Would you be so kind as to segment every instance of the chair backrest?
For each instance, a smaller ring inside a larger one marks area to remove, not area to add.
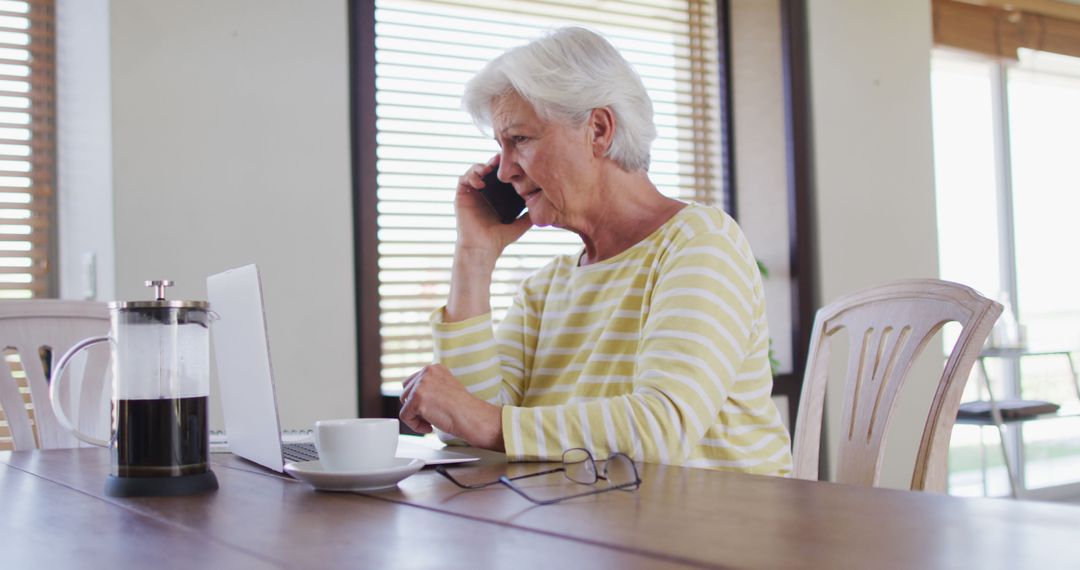
[[[0,365],[0,405],[5,415],[14,449],[78,447],[81,443],[68,433],[56,420],[50,399],[45,360],[53,364],[73,345],[84,338],[107,335],[109,331],[109,318],[106,304],[97,302],[53,300],[0,301],[0,350],[16,349],[25,377],[29,394],[22,393],[10,362],[6,357]],[[67,393],[61,395],[69,418],[84,431],[107,439],[109,431],[109,390],[107,379],[109,356],[107,348],[90,349],[82,366],[74,362],[67,372],[75,382],[66,382]],[[32,404],[33,424],[27,404]],[[34,435],[35,425],[37,429],[37,442]]]
[[[815,318],[793,444],[795,478],[817,479],[821,428],[831,340],[840,330],[848,330],[850,346],[844,390],[841,431],[836,437],[839,447],[835,481],[839,482],[877,486],[886,436],[895,402],[914,360],[946,322],[957,321],[963,329],[951,350],[933,398],[920,443],[911,485],[912,490],[945,491],[949,442],[961,396],[971,369],[1003,306],[960,284],[937,280],[914,280],[897,282],[850,294],[820,309]]]

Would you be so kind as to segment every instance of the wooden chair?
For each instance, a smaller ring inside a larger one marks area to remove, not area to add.
[[[0,446],[7,435],[15,449],[79,447],[80,443],[57,423],[51,404],[46,369],[75,343],[84,338],[109,334],[109,318],[106,304],[95,302],[51,300],[28,300],[24,301],[0,301],[0,349],[4,350],[4,361],[0,368],[0,407],[7,422],[7,434],[0,431]],[[90,349],[82,367],[75,361],[67,374],[83,373],[83,381],[64,383],[72,389],[62,396],[71,421],[88,433],[108,438],[110,426],[109,407],[109,391],[106,380],[109,357],[108,349]],[[12,348],[19,356],[15,360]]]
[[[850,341],[842,411],[842,433],[837,435],[839,447],[835,481],[874,487],[878,483],[885,437],[896,400],[914,360],[946,322],[957,321],[963,328],[947,359],[925,423],[910,489],[945,492],[949,441],[963,390],[974,362],[1003,307],[963,285],[937,280],[913,280],[893,283],[847,295],[819,310],[815,318],[793,445],[795,478],[817,479],[823,407],[831,340],[839,331],[847,329]]]

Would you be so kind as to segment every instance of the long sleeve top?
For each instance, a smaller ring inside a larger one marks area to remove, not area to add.
[[[618,450],[640,461],[734,470],[784,476],[791,472],[790,437],[771,398],[772,381],[763,289],[757,265],[744,235],[733,220],[719,208],[690,204],[644,240],[610,259],[579,267],[579,255],[559,256],[523,282],[504,320],[494,332],[490,313],[447,324],[440,308],[432,316],[436,360],[449,368],[472,394],[501,406],[505,451],[511,460],[558,460],[565,449],[583,446],[600,459]]]

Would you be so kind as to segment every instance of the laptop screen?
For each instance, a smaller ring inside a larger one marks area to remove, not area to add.
[[[256,265],[248,265],[207,277],[207,289],[210,308],[218,317],[211,325],[211,335],[217,369],[221,401],[229,447],[232,453],[279,472],[283,471],[280,426],[265,317],[261,281]]]

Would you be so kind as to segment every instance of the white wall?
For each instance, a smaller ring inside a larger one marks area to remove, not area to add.
[[[145,279],[168,278],[176,282],[171,298],[206,299],[205,276],[231,267],[256,262],[262,270],[271,346],[284,428],[308,427],[319,418],[356,416],[356,373],[350,182],[346,2],[342,0],[297,1],[293,0],[111,0],[114,211],[116,250],[116,296],[121,299],[146,298]],[[211,424],[221,426],[216,411]]]
[[[109,61],[109,0],[59,0],[56,4],[57,48],[58,202],[59,276],[60,298],[113,300],[115,290]]]
[[[827,303],[847,292],[901,278],[936,277],[938,273],[931,137],[930,86],[931,12],[929,2],[905,0],[809,0],[808,9],[816,209],[815,213],[820,301]],[[940,348],[932,344],[911,374],[908,393],[925,392],[926,398],[904,398],[889,434],[895,444],[888,446],[882,484],[907,489],[926,410],[940,371]],[[829,384],[830,441],[837,432],[841,385]]]
[[[789,373],[793,370],[793,352],[791,344],[792,302],[791,298],[788,195],[786,159],[785,104],[783,86],[783,68],[779,0],[735,0],[730,5],[732,21],[732,92],[734,128],[736,191],[739,221],[750,242],[756,257],[768,268],[770,276],[763,281],[767,302],[768,323],[776,358],[780,363],[780,372]]]

